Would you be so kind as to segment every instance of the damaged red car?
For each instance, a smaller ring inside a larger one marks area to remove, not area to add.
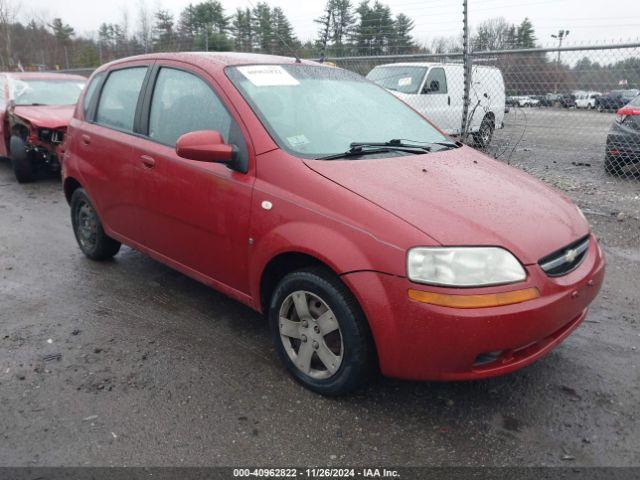
[[[379,86],[348,70],[282,57],[234,53],[194,53],[151,54],[117,61],[96,70],[69,125],[62,171],[64,191],[71,208],[72,226],[81,251],[93,261],[114,257],[123,242],[267,315],[276,351],[293,378],[314,391],[330,395],[343,394],[364,383],[374,373],[414,380],[472,380],[505,374],[527,366],[555,348],[581,324],[604,279],[604,256],[584,216],[569,199],[527,174],[447,137],[416,111]],[[233,342],[243,328],[217,324]]]
[[[9,157],[17,180],[21,183],[35,181],[38,170],[60,171],[59,148],[64,139],[68,123],[72,116],[77,100],[87,81],[83,76],[51,73],[20,73],[4,73],[0,75],[0,131],[3,140],[0,144],[0,156]]]

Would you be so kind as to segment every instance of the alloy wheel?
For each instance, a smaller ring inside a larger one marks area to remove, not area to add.
[[[340,368],[344,354],[344,346],[339,324],[333,312],[326,302],[317,295],[307,291],[300,290],[294,292],[287,296],[280,307],[278,324],[281,341],[287,354],[295,366],[303,373],[315,379],[326,379],[332,377]]]

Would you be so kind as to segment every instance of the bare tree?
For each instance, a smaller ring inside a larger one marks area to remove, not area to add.
[[[12,55],[12,26],[15,22],[19,11],[19,5],[14,4],[13,0],[0,0],[0,41],[6,56],[2,55],[0,56],[0,60],[3,66],[11,67],[14,63]]]
[[[147,5],[145,0],[138,0],[138,36],[145,53],[150,52],[152,47],[153,27],[153,21],[152,14]]]

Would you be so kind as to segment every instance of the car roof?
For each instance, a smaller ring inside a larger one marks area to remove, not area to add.
[[[138,55],[117,60],[102,66],[99,70],[107,69],[120,64],[135,61],[171,60],[180,61],[197,65],[205,68],[208,66],[224,66],[267,64],[293,64],[297,62],[295,57],[251,53],[235,52],[167,52],[161,53]],[[322,65],[316,62],[302,59],[300,63],[307,65]]]
[[[85,81],[88,79],[86,77],[79,75],[62,73],[52,72],[2,72],[2,74],[10,78],[23,79],[59,79],[78,80]]]

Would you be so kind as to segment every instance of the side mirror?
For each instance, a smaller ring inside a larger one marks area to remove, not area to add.
[[[187,133],[178,138],[175,149],[178,156],[186,159],[207,162],[228,164],[236,161],[238,155],[238,151],[235,146],[226,144],[219,132],[213,130],[209,131],[196,131]]]

